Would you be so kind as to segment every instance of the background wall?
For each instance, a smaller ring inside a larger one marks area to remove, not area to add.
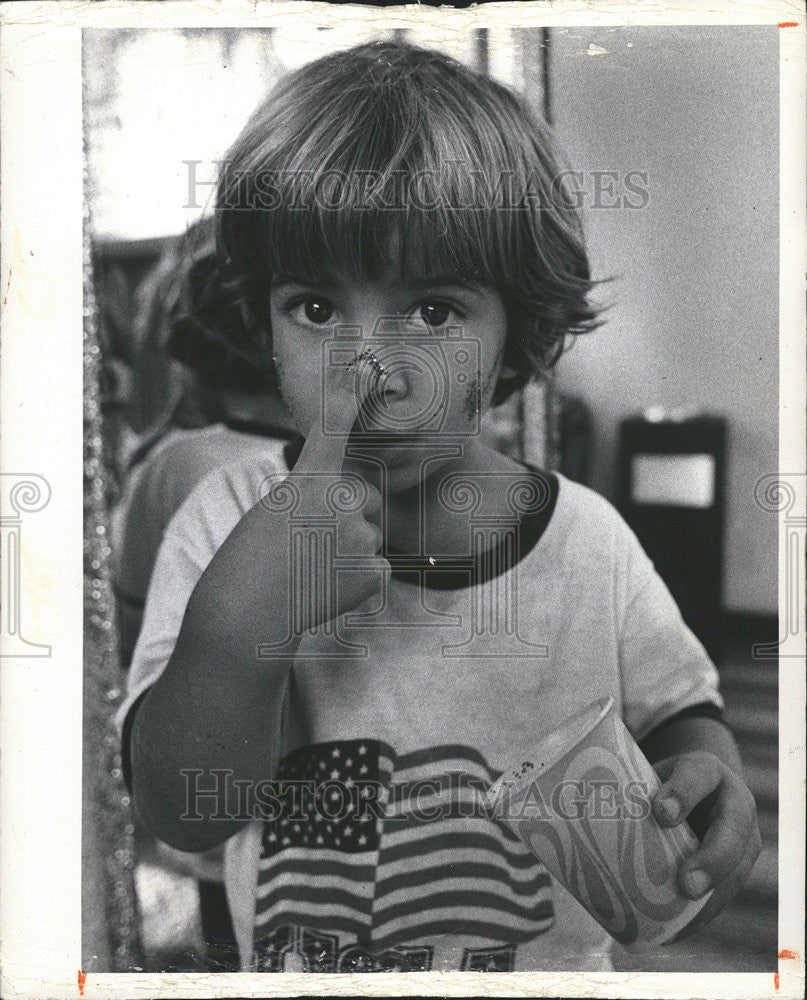
[[[201,216],[212,197],[217,165],[272,85],[286,72],[328,53],[373,39],[404,36],[413,41],[429,42],[422,31],[384,31],[352,21],[318,29],[310,25],[252,29],[201,29],[85,30],[83,34],[86,127],[92,187],[92,226],[95,237],[131,240],[179,234]],[[442,48],[456,58],[476,66],[479,62],[477,33],[467,30],[447,31],[441,41]],[[494,46],[496,57],[489,60],[489,71],[515,83],[512,63],[516,58],[508,29],[498,33],[506,36],[507,44]],[[187,161],[197,161],[191,198]]]
[[[761,475],[777,470],[778,288],[778,39],[776,27],[684,28],[556,29],[551,31],[550,96],[554,122],[572,165],[583,172],[591,253],[595,276],[618,279],[600,288],[599,299],[612,302],[605,327],[577,344],[558,366],[560,388],[584,397],[592,408],[595,424],[592,486],[607,496],[614,496],[618,420],[649,405],[695,406],[725,415],[729,419],[725,600],[729,610],[775,613],[777,605],[777,518],[754,505],[754,484]],[[593,171],[617,171],[620,179],[603,192],[600,202],[608,205],[625,192],[624,177],[630,171],[646,172],[649,201],[643,208],[595,208]]]

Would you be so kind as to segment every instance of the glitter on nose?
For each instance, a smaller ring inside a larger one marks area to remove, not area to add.
[[[358,371],[359,363],[363,361],[370,365],[374,371],[378,380],[386,374],[386,370],[374,353],[367,348],[354,357],[352,361],[347,363],[345,367],[349,371],[353,370]]]

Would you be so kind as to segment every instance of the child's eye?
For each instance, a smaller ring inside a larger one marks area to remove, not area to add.
[[[308,297],[297,301],[290,309],[291,314],[294,319],[301,322],[306,322],[316,325],[323,325],[330,320],[334,312],[334,307],[328,300],[314,297]]]
[[[449,304],[440,302],[427,302],[419,307],[419,316],[429,327],[440,327],[445,325],[454,310]]]

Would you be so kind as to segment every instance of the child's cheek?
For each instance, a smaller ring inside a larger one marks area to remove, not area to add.
[[[320,405],[320,382],[315,378],[316,368],[309,365],[303,357],[292,357],[284,362],[284,358],[276,356],[274,362],[279,392],[299,432],[305,435],[318,416]]]

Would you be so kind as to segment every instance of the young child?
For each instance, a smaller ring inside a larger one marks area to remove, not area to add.
[[[743,783],[734,742],[721,721],[716,672],[628,528],[605,500],[560,476],[528,468],[488,448],[479,433],[479,414],[556,361],[566,337],[594,327],[587,260],[579,220],[546,128],[512,92],[439,53],[382,41],[320,59],[287,76],[255,113],[230,152],[216,198],[220,253],[262,328],[286,403],[306,441],[291,471],[279,448],[206,478],[169,525],[157,562],[122,717],[136,808],[158,838],[193,853],[225,842],[226,878],[243,968],[276,971],[603,969],[610,966],[603,932],[500,821],[478,808],[478,791],[531,755],[547,731],[589,702],[609,695],[665,781],[653,807],[668,826],[702,812],[702,843],[678,874],[683,893],[695,899],[714,889],[699,922],[721,910],[750,871],[759,850],[753,799]]]

